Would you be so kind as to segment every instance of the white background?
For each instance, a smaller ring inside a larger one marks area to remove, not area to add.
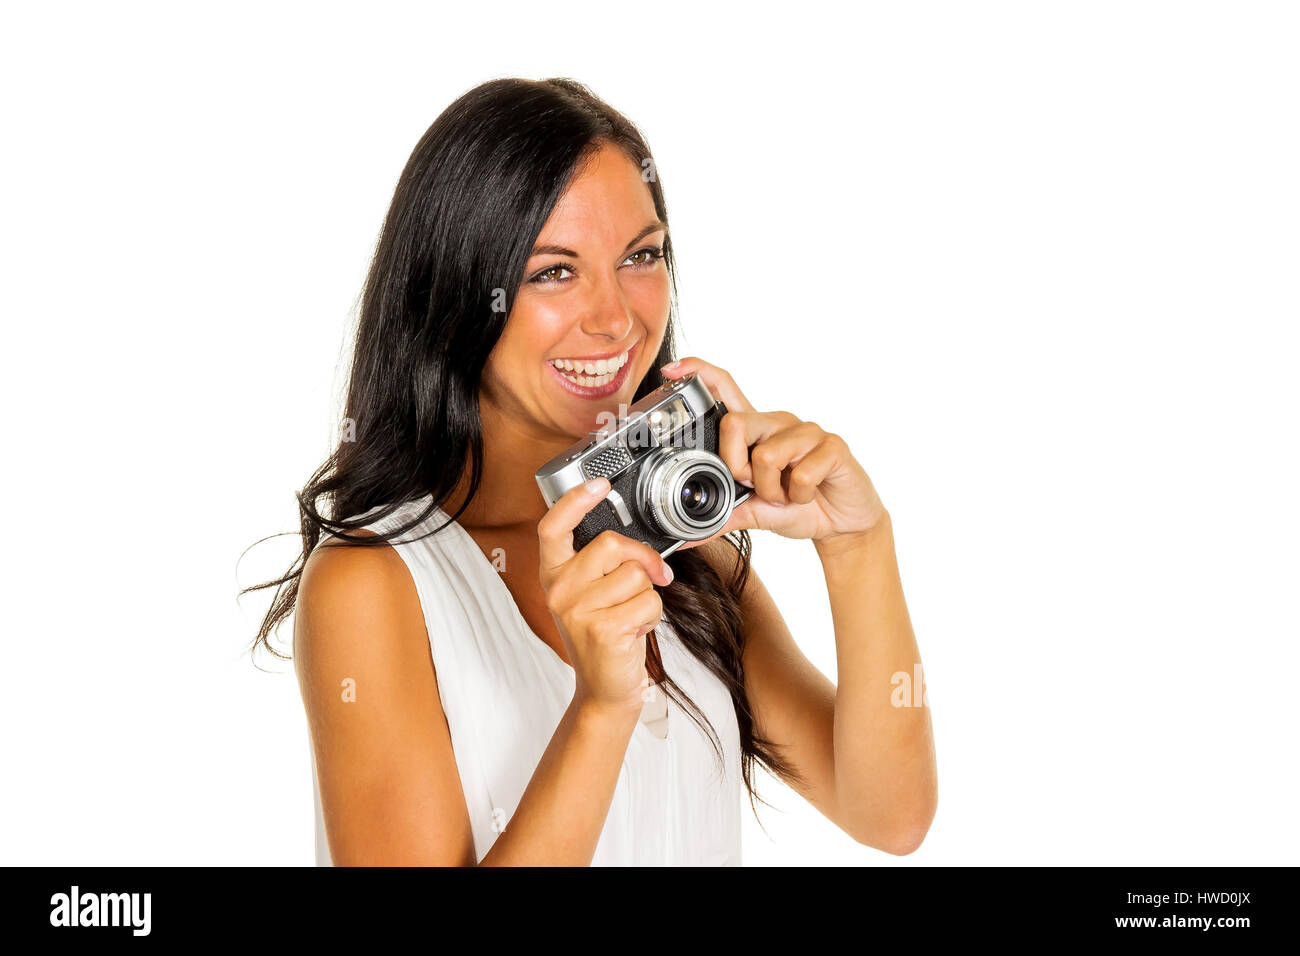
[[[311,864],[312,806],[305,721],[289,664],[243,654],[265,603],[234,593],[290,563],[292,537],[238,555],[259,536],[297,528],[293,495],[330,448],[357,297],[391,191],[412,147],[437,114],[465,89],[494,76],[575,76],[639,123],[656,153],[679,257],[687,349],[728,368],[759,407],[788,409],[846,437],[892,510],[904,582],[929,684],[940,771],[939,813],[921,850],[900,859],[857,845],[782,786],[765,784],[767,838],[746,812],[747,864],[1296,864],[1299,511],[1296,437],[1300,224],[1300,31],[1294,5],[1257,3],[578,4],[450,4],[7,5],[0,28],[5,455],[4,648],[0,724],[2,862],[49,864]],[[833,678],[834,646],[821,572],[811,545],[756,534],[755,563],[807,654]]]

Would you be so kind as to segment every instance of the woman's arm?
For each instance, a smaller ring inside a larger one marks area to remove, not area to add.
[[[928,706],[894,707],[893,676],[901,671],[912,678],[920,659],[903,596],[893,544],[892,525],[888,516],[865,537],[816,542],[829,593],[837,652],[839,689],[808,660],[795,642],[781,614],[756,572],[752,570],[741,602],[745,647],[742,663],[756,732],[774,743],[802,779],[785,781],[824,815],[859,842],[901,856],[918,848],[934,815],[937,799],[935,756]],[[736,560],[735,548],[723,541],[712,541],[699,549],[724,580],[729,579]],[[922,689],[914,686],[912,703],[920,705]]]
[[[300,587],[295,626],[295,663],[314,750],[324,818],[332,859],[336,865],[476,865],[472,832],[445,716],[442,711],[427,632],[416,589],[403,559],[390,547],[349,547],[330,544],[317,548],[308,561]],[[575,699],[560,722],[514,814],[479,865],[590,865],[606,817],[636,718],[610,715]]]
[[[754,491],[733,511],[719,535],[739,529],[765,529],[792,539],[812,539],[823,566],[833,615],[839,680],[838,690],[803,657],[767,593],[754,575],[742,598],[746,647],[742,661],[759,731],[776,743],[805,782],[788,781],[827,816],[861,842],[901,855],[915,850],[928,830],[937,802],[935,755],[929,714],[919,685],[905,703],[892,693],[895,675],[920,675],[920,660],[900,584],[890,517],[865,470],[840,437],[785,411],[757,412],[728,372],[694,356],[665,365],[660,371],[673,379],[697,373],[728,409],[719,423],[718,452],[736,479]],[[727,543],[710,541],[711,559],[725,579],[734,560],[717,549]]]
[[[937,807],[937,769],[929,706],[925,699],[920,656],[904,598],[895,549],[891,516],[886,512],[872,531],[814,541],[825,574],[835,634],[838,674],[834,725],[836,794],[860,832],[885,836],[890,852],[905,854],[917,849],[927,833]]]

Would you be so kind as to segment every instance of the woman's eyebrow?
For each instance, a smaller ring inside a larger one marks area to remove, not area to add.
[[[642,229],[627,245],[624,250],[624,253],[631,251],[633,247],[646,236],[661,230],[665,232],[665,239],[667,236],[667,225],[659,221],[655,221]]]
[[[534,246],[529,258],[541,255],[559,255],[574,258],[580,258],[578,254],[572,250],[565,247],[547,244]],[[625,247],[624,252],[628,251],[646,236],[660,230],[667,232],[667,224],[657,221],[644,227]]]

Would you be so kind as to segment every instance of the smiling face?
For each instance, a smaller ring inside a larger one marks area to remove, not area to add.
[[[663,255],[666,227],[660,222],[639,166],[617,147],[602,145],[556,205],[538,237],[507,323],[483,370],[480,392],[486,418],[491,410],[555,437],[575,438],[600,425],[599,413],[631,404],[637,386],[656,359],[670,315],[670,283]]]

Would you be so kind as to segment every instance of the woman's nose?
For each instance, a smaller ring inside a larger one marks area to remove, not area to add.
[[[608,277],[597,285],[583,313],[581,328],[585,333],[595,336],[607,337],[616,342],[625,339],[635,323],[633,315],[616,277]]]

